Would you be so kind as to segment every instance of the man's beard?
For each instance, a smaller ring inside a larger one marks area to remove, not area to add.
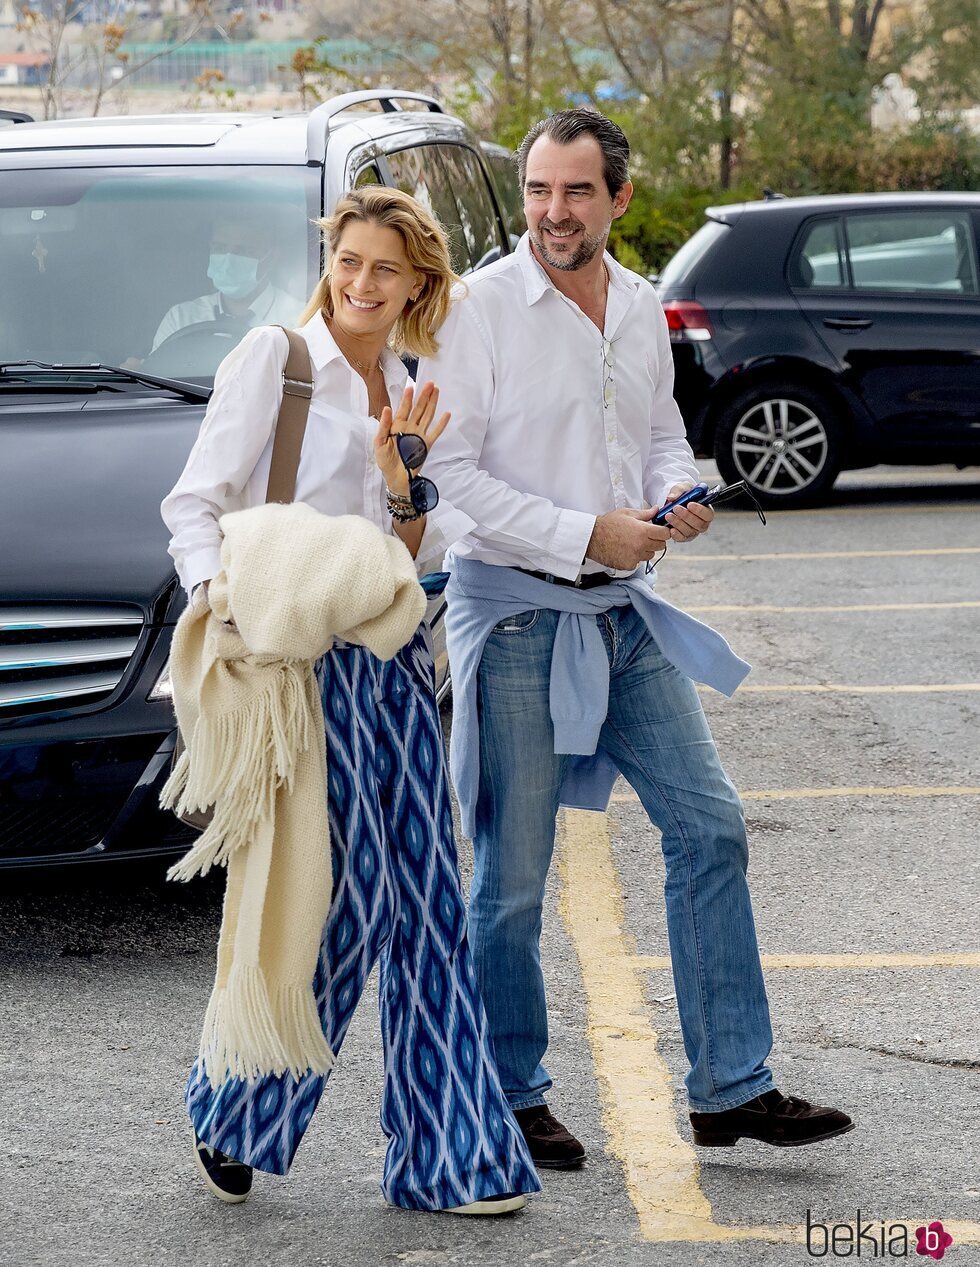
[[[557,225],[546,220],[539,223],[536,229],[531,230],[531,237],[536,251],[544,262],[551,267],[563,271],[575,271],[587,266],[604,247],[610,226],[600,235],[590,235],[578,221],[569,219]],[[557,232],[567,231],[573,229],[582,229],[582,237],[577,247],[571,252],[556,252],[545,243],[542,229],[550,229]]]

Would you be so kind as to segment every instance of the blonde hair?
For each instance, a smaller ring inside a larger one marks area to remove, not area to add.
[[[425,276],[422,288],[415,302],[409,301],[394,325],[389,342],[396,353],[419,357],[434,355],[438,348],[434,335],[448,315],[452,289],[459,279],[453,270],[445,231],[435,218],[413,198],[399,190],[376,185],[359,187],[345,195],[337,204],[331,216],[314,221],[323,232],[328,258],[327,268],[312,294],[300,320],[301,325],[321,311],[328,317],[334,316],[330,288],[330,265],[346,227],[353,222],[373,223],[396,230],[402,238],[409,264],[414,271]]]

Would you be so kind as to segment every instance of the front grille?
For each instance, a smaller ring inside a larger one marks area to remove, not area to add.
[[[81,604],[0,606],[0,721],[27,714],[43,713],[95,703],[111,694],[120,681],[137,646],[143,626],[142,610],[129,604]]]

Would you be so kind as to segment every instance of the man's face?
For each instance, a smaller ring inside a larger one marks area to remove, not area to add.
[[[604,177],[602,151],[594,137],[584,134],[568,144],[561,144],[546,135],[537,138],[528,155],[524,191],[524,208],[534,251],[545,264],[565,272],[583,268],[604,249],[612,221],[624,214],[632,193],[632,185],[628,182],[613,199],[609,194]]]
[[[270,245],[266,233],[259,225],[245,221],[238,221],[230,218],[215,224],[212,234],[210,246],[211,252],[215,254],[229,254],[247,257],[259,261],[269,254]]]

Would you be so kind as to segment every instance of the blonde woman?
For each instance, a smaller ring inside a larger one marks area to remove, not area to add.
[[[326,1041],[337,1052],[373,965],[380,959],[380,1004],[385,1066],[381,1124],[388,1141],[382,1190],[389,1203],[411,1209],[495,1214],[519,1209],[540,1184],[500,1085],[467,942],[431,656],[422,629],[392,661],[381,662],[363,647],[336,645],[318,665],[326,729],[334,887],[314,985]],[[346,196],[323,222],[329,263],[300,321],[313,366],[313,393],[294,497],[329,515],[359,514],[402,539],[419,564],[438,561],[449,542],[472,526],[449,507],[428,516],[438,493],[417,471],[450,418],[437,415],[438,390],[429,382],[415,393],[397,353],[432,355],[455,280],[442,227],[410,197],[395,190],[366,186]],[[161,513],[172,533],[170,550],[187,593],[212,579],[220,567],[220,515],[264,501],[288,345],[282,329],[254,328],[220,366],[198,440]],[[195,1160],[209,1190],[226,1202],[243,1202],[251,1191],[253,1169],[285,1175],[324,1088],[324,1076],[262,1076],[252,1082],[230,1078],[214,1090],[198,1061],[187,1082],[186,1101],[194,1129]]]

